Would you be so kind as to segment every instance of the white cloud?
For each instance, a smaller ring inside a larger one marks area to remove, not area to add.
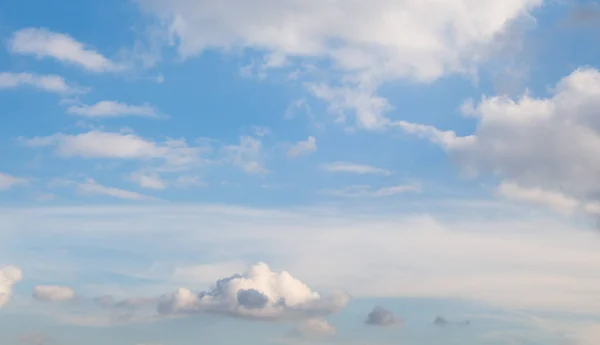
[[[310,319],[303,322],[296,328],[292,331],[292,335],[294,335],[311,338],[314,337],[323,337],[332,336],[336,334],[336,328],[329,323],[325,320],[321,319]]]
[[[355,111],[357,126],[367,129],[380,129],[388,122],[383,113],[390,108],[387,101],[375,93],[382,82],[401,78],[429,82],[449,73],[471,73],[479,63],[490,55],[494,45],[509,28],[514,20],[529,16],[531,11],[542,5],[543,0],[491,0],[484,3],[479,0],[452,0],[441,3],[436,0],[409,1],[371,0],[367,9],[361,1],[333,1],[307,0],[300,3],[294,0],[266,0],[254,2],[239,0],[224,0],[216,8],[210,0],[142,0],[138,2],[143,9],[154,13],[161,18],[177,47],[181,56],[188,57],[199,54],[208,49],[231,51],[246,49],[263,52],[267,58],[262,66],[283,67],[309,62],[330,68],[327,80],[334,79],[333,86],[323,85],[319,79],[309,86],[314,95],[329,102],[332,110],[341,114],[350,109]]]
[[[167,187],[167,183],[163,180],[156,174],[151,173],[135,172],[137,173],[132,173],[130,177],[132,181],[138,184],[143,188],[159,190],[165,189]]]
[[[72,288],[65,286],[49,285],[44,286],[36,286],[34,289],[33,296],[36,300],[43,301],[57,302],[60,301],[67,301],[75,299],[76,295],[74,290]]]
[[[27,182],[27,180],[23,178],[16,177],[11,175],[0,173],[0,190],[7,190],[11,188],[16,185],[22,184]]]
[[[248,173],[266,173],[268,171],[264,165],[264,154],[262,150],[262,142],[254,137],[246,136],[241,136],[239,145],[228,145],[223,148],[227,160],[234,165]]]
[[[400,185],[383,187],[376,189],[369,185],[356,185],[340,189],[328,189],[323,191],[324,193],[332,196],[343,197],[368,198],[373,198],[393,196],[394,195],[408,193],[418,193],[421,191],[421,187],[416,184],[406,184],[404,185]]]
[[[1,268],[0,269],[0,308],[6,305],[10,300],[12,296],[12,291],[13,285],[19,281],[23,279],[22,271],[18,268],[11,266],[6,266]]]
[[[218,280],[211,290],[205,292],[195,293],[182,287],[172,294],[163,295],[158,310],[164,314],[170,314],[207,312],[249,318],[253,318],[265,320],[298,319],[320,315],[324,316],[336,312],[345,306],[349,297],[343,293],[337,293],[329,298],[323,298],[318,293],[314,292],[305,284],[293,277],[287,271],[273,272],[265,263],[259,263],[251,267],[244,275],[238,274]]]
[[[470,116],[474,116],[479,122],[474,134],[461,137],[452,131],[442,131],[430,126],[400,122],[396,124],[406,131],[427,138],[444,148],[466,173],[472,176],[485,173],[491,173],[518,186],[521,192],[514,188],[508,188],[508,192],[521,198],[540,201],[564,208],[573,208],[576,201],[596,200],[600,192],[600,162],[597,158],[600,154],[600,122],[597,117],[600,106],[600,72],[594,69],[582,68],[575,71],[557,83],[548,98],[534,98],[525,93],[518,101],[505,97],[483,97],[479,104],[468,107]]]
[[[94,195],[103,195],[126,200],[155,200],[155,198],[149,196],[134,192],[117,188],[104,186],[99,184],[92,179],[88,179],[84,182],[74,184],[78,193],[89,196]]]
[[[43,28],[24,28],[14,33],[9,43],[9,48],[11,52],[21,54],[33,55],[38,58],[53,58],[62,62],[78,65],[84,69],[93,72],[111,72],[123,70],[123,66],[116,64],[96,51],[87,47],[70,36],[65,34],[52,32]]]
[[[152,252],[148,265],[185,262],[203,252],[201,264],[228,262],[233,258],[266,258],[278,267],[285,267],[315,291],[347,290],[354,297],[450,298],[478,302],[507,309],[598,314],[600,302],[596,297],[600,292],[600,256],[597,232],[582,224],[566,223],[548,214],[532,213],[530,208],[496,203],[455,200],[440,201],[435,199],[418,206],[411,202],[384,202],[368,207],[366,203],[346,208],[261,209],[216,205],[142,205],[51,207],[27,208],[17,207],[0,209],[0,223],[4,224],[3,237],[12,240],[0,243],[0,254],[18,259],[30,274],[70,275],[72,271],[110,271],[133,277],[140,277],[140,264],[102,258],[72,262],[67,266],[48,249],[18,257],[22,244],[43,234],[61,240],[62,249],[81,250],[80,244],[93,242],[98,250],[126,251],[143,257]],[[147,272],[146,278],[161,281],[153,285],[111,287],[122,296],[152,296],[164,292],[167,286],[198,286],[178,283],[184,279],[172,279],[172,269]],[[81,284],[80,293],[96,297],[108,293],[107,287]],[[42,243],[43,248],[52,249],[52,243]],[[143,245],[131,246],[134,241],[142,241]],[[199,231],[199,225],[211,231]],[[199,294],[192,292],[192,302]],[[201,280],[195,276],[189,280]]]
[[[68,85],[63,77],[55,75],[41,75],[29,73],[22,73],[0,72],[0,89],[15,88],[25,86],[33,87],[44,91],[62,94],[84,93],[88,90],[74,86]]]
[[[67,113],[73,114],[89,118],[103,118],[110,117],[131,116],[154,117],[158,117],[158,111],[152,106],[148,104],[138,105],[130,105],[116,101],[101,101],[92,105],[73,105],[67,108]]]
[[[545,205],[559,211],[569,213],[575,210],[580,205],[576,199],[570,198],[559,192],[548,191],[538,188],[531,188],[525,189],[516,184],[505,182],[498,185],[498,192],[504,197]]]
[[[333,162],[331,163],[322,164],[321,167],[323,170],[334,173],[350,173],[362,175],[368,174],[381,175],[388,176],[386,175],[391,175],[394,173],[392,171],[378,168],[368,165],[345,162]]]
[[[184,168],[199,161],[201,154],[206,151],[206,147],[198,147],[190,146],[183,140],[168,139],[163,142],[155,142],[130,133],[110,132],[105,132],[97,130],[93,130],[89,132],[73,135],[67,135],[59,133],[46,137],[40,137],[29,139],[25,139],[25,143],[33,147],[46,146],[54,146],[58,155],[62,157],[129,159],[138,159],[145,160],[158,159],[163,161],[168,169]]]
[[[287,153],[289,157],[305,156],[309,155],[317,150],[316,138],[314,136],[310,136],[304,141],[300,141],[295,144],[289,149]]]

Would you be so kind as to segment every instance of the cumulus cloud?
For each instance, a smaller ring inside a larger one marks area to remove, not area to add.
[[[309,155],[317,150],[316,138],[314,136],[310,136],[304,141],[300,141],[292,146],[287,153],[289,157],[305,156]]]
[[[337,173],[349,173],[361,175],[371,174],[378,175],[382,175],[386,176],[394,173],[392,171],[374,167],[369,165],[359,164],[347,162],[333,162],[320,165],[322,169],[328,172]]]
[[[4,89],[15,88],[25,86],[31,87],[48,92],[63,94],[85,93],[87,90],[76,86],[70,85],[65,81],[63,77],[55,75],[43,75],[21,72],[23,73],[0,72],[0,89]]]
[[[157,117],[159,113],[151,104],[131,105],[116,101],[106,100],[104,101],[100,101],[92,105],[73,105],[67,108],[67,113],[89,118],[104,118],[113,117],[130,116],[153,117]]]
[[[22,184],[27,182],[27,180],[23,178],[16,177],[11,175],[0,173],[0,190],[7,190],[11,188],[16,185]]]
[[[163,314],[181,314],[202,312],[220,314],[238,317],[266,320],[297,319],[311,318],[328,315],[336,312],[345,306],[349,297],[344,293],[337,293],[327,298],[322,297],[317,293],[285,271],[279,272],[273,272],[265,263],[259,263],[249,268],[245,274],[238,274],[218,280],[214,286],[208,291],[196,293],[184,288],[179,289],[173,293],[164,295],[159,303],[158,311]]]
[[[74,290],[71,288],[66,286],[48,285],[43,286],[36,286],[33,292],[33,296],[36,300],[41,301],[50,302],[67,301],[75,299],[76,295]]]
[[[452,131],[443,131],[431,126],[402,122],[395,123],[405,131],[428,139],[442,147],[468,175],[475,176],[485,173],[492,173],[507,182],[499,188],[502,194],[549,205],[561,209],[573,209],[577,201],[585,202],[597,200],[600,193],[600,182],[597,177],[600,173],[600,162],[596,158],[600,153],[600,123],[598,113],[600,106],[600,72],[591,68],[579,68],[557,83],[548,97],[536,98],[526,94],[515,100],[505,96],[483,97],[479,103],[466,107],[467,115],[477,118],[478,125],[474,134],[459,137]]]
[[[226,160],[248,173],[264,173],[268,172],[264,164],[265,159],[261,141],[253,137],[247,136],[241,136],[239,145],[228,145],[223,148]]]
[[[308,319],[300,324],[300,325],[291,331],[291,335],[295,336],[312,338],[315,337],[323,337],[332,336],[336,334],[336,328],[329,323],[325,320],[321,319]]]
[[[208,49],[235,50],[239,48],[264,52],[268,66],[295,68],[296,64],[317,61],[334,68],[330,76],[341,75],[335,86],[315,82],[307,84],[310,93],[330,103],[330,109],[343,119],[345,110],[354,110],[358,127],[375,130],[383,128],[388,121],[383,113],[390,108],[387,100],[375,94],[377,87],[383,82],[400,78],[428,82],[450,73],[469,73],[489,54],[490,48],[515,20],[527,16],[542,4],[544,0],[493,0],[483,3],[478,0],[453,0],[440,3],[436,0],[408,1],[373,0],[367,8],[360,1],[325,2],[317,0],[298,1],[292,0],[267,0],[256,2],[237,0],[224,0],[216,7],[208,0],[142,0],[138,2],[143,9],[161,18],[175,42],[182,58],[197,55]]]
[[[24,28],[14,33],[9,43],[9,48],[11,52],[21,54],[32,55],[38,58],[52,58],[62,62],[77,65],[88,71],[95,72],[111,72],[123,70],[123,66],[118,65],[91,48],[87,47],[70,36],[62,33],[55,33],[43,28]]]
[[[385,326],[387,327],[395,325],[401,325],[402,321],[398,319],[394,316],[393,312],[384,308],[380,306],[376,306],[368,315],[365,323],[369,325],[380,326]]]
[[[12,291],[13,285],[19,281],[23,278],[22,272],[19,268],[12,266],[6,266],[1,268],[0,269],[0,308],[7,304],[10,300],[12,296]]]
[[[387,197],[400,194],[409,193],[418,193],[421,191],[421,187],[417,184],[404,184],[406,185],[401,185],[382,187],[376,189],[369,185],[356,185],[340,189],[327,189],[322,192],[325,194],[338,197],[365,198],[374,198]]]

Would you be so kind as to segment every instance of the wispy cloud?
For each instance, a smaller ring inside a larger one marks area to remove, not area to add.
[[[358,198],[362,197],[367,198],[375,198],[392,196],[394,195],[408,193],[419,193],[421,189],[420,185],[416,184],[403,184],[405,185],[387,186],[388,187],[374,188],[369,185],[355,185],[340,189],[329,189],[323,190],[323,193],[328,195],[340,197],[347,197]]]
[[[65,81],[63,77],[55,75],[41,75],[30,73],[21,72],[21,73],[2,72],[0,75],[0,89],[4,89],[15,88],[24,86],[31,87],[44,91],[61,94],[66,94],[83,93],[87,92],[87,89],[70,85]]]
[[[394,173],[392,171],[374,167],[369,165],[359,164],[347,162],[333,162],[331,163],[326,163],[321,165],[321,169],[329,172],[338,173],[350,173],[362,175],[368,174],[383,175],[391,175]]]
[[[17,185],[22,184],[27,182],[27,179],[13,176],[8,174],[0,173],[0,190],[7,190]]]
[[[120,71],[125,68],[105,57],[93,49],[88,47],[66,34],[53,32],[43,28],[24,28],[14,33],[9,43],[9,50],[14,53],[32,55],[38,58],[53,58],[62,62],[77,65],[88,71],[99,73]]]
[[[112,101],[104,100],[91,105],[72,105],[67,108],[67,113],[90,118],[105,118],[112,117],[131,116],[154,117],[158,117],[159,113],[157,109],[150,104],[132,105],[116,101]]]

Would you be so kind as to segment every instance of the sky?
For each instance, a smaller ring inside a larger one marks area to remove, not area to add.
[[[600,2],[584,0],[144,0],[68,1],[0,0],[0,343],[10,345],[266,345],[597,345],[600,341],[600,108]]]

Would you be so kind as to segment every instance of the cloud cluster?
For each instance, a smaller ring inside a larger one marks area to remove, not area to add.
[[[466,103],[463,110],[466,115],[477,119],[478,125],[474,134],[466,136],[458,136],[452,131],[442,131],[431,126],[402,122],[395,123],[405,131],[424,137],[441,146],[456,161],[466,174],[473,176],[490,172],[504,181],[499,190],[501,194],[512,198],[544,204],[555,208],[569,211],[580,206],[585,207],[587,202],[597,200],[600,195],[600,161],[596,158],[600,153],[600,112],[600,71],[590,68],[582,68],[576,70],[557,83],[549,97],[535,98],[525,93],[518,101],[505,96],[485,97],[478,104]]]
[[[420,81],[431,81],[449,73],[470,73],[489,52],[489,48],[510,26],[513,21],[529,15],[531,11],[542,5],[543,0],[491,0],[484,3],[478,0],[455,0],[440,2],[436,0],[406,1],[372,0],[367,8],[361,1],[341,1],[325,2],[318,0],[265,0],[250,2],[242,0],[223,0],[218,7],[208,0],[139,0],[142,9],[160,17],[182,57],[191,57],[209,49],[229,50],[247,49],[265,53],[267,69],[280,68],[308,62],[323,61],[325,66],[333,67],[328,75],[333,79],[340,75],[337,85],[323,84],[319,81],[306,84],[310,92],[331,104],[330,109],[343,120],[345,111],[350,108],[355,112],[357,126],[368,129],[382,129],[388,121],[383,113],[391,108],[387,101],[375,94],[377,87],[385,81],[402,78]]]
[[[385,326],[387,327],[397,325],[401,325],[402,321],[396,318],[393,312],[381,306],[376,306],[368,315],[365,323],[369,325],[380,326]]]
[[[337,311],[344,307],[348,301],[348,296],[344,293],[337,293],[328,298],[321,297],[318,293],[312,291],[309,287],[292,276],[287,271],[273,272],[265,263],[259,263],[249,268],[246,274],[238,274],[218,280],[214,286],[208,291],[197,293],[181,288],[171,294],[167,294],[162,297],[158,307],[159,312],[163,314],[182,314],[202,312],[220,314],[238,317],[268,320],[295,319],[311,318],[328,315]]]
[[[19,268],[12,266],[8,266],[0,268],[0,308],[10,301],[12,294],[12,286],[23,278],[22,272]]]

